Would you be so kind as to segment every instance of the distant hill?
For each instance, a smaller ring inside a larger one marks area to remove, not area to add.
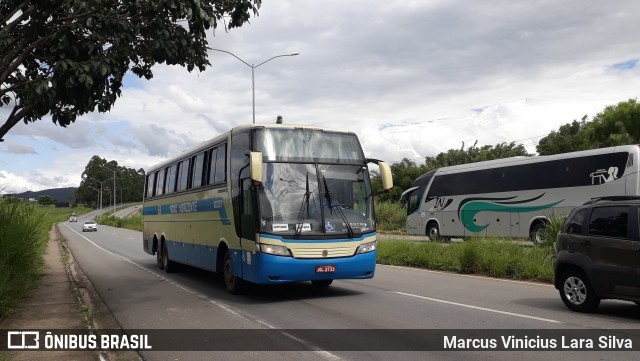
[[[62,188],[48,189],[40,191],[29,191],[21,193],[7,194],[4,196],[24,199],[28,199],[33,198],[37,200],[39,196],[47,195],[51,196],[56,202],[64,202],[73,203],[73,194],[77,187],[70,187],[66,188]]]

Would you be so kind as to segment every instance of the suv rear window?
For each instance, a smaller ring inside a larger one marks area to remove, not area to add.
[[[583,226],[588,216],[590,209],[588,208],[584,208],[582,209],[578,209],[571,214],[568,218],[563,231],[569,234],[583,234]]]
[[[629,207],[627,206],[611,206],[609,207],[595,207],[592,212],[589,224],[589,234],[602,236],[624,238],[628,236],[627,231]]]

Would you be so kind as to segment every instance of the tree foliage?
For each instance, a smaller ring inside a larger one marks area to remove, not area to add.
[[[640,105],[634,98],[608,107],[602,112],[597,114],[591,121],[586,122],[586,114],[579,123],[575,120],[560,127],[558,131],[553,131],[548,135],[541,139],[537,147],[537,152],[541,155],[548,155],[620,145],[640,143]]]
[[[108,161],[96,155],[91,158],[82,174],[82,180],[80,185],[76,191],[75,197],[77,203],[86,203],[93,206],[98,205],[100,188],[103,187],[103,205],[108,205],[113,197],[113,192],[112,194],[114,170],[116,178],[116,202],[138,202],[142,200],[144,185],[145,173],[143,169],[136,170],[132,168],[121,166],[115,161]],[[106,187],[110,191],[105,191]]]
[[[606,107],[604,111],[596,115],[588,125],[586,131],[587,142],[590,149],[629,144],[640,143],[640,105],[635,98]]]
[[[64,127],[75,121],[78,116],[94,111],[107,112],[120,95],[124,75],[129,71],[141,78],[149,79],[153,77],[152,66],[159,63],[184,66],[190,71],[197,69],[201,71],[208,65],[206,31],[224,23],[225,28],[240,27],[257,13],[262,0],[59,0],[53,1],[31,0],[2,0],[0,5],[0,106],[12,107],[10,114],[0,129],[0,141],[18,121],[35,122],[50,113],[54,123]]]
[[[539,155],[549,155],[583,150],[588,149],[588,144],[586,140],[586,128],[588,123],[585,120],[587,116],[585,115],[580,122],[575,120],[571,123],[560,126],[558,131],[553,131],[548,135],[540,139],[536,149]]]
[[[452,149],[446,152],[443,152],[434,157],[426,157],[426,167],[428,171],[438,168],[476,162],[492,160],[517,156],[529,156],[524,146],[520,144],[516,145],[515,142],[507,143],[503,142],[494,146],[490,145],[485,145],[481,147],[477,147],[477,141],[470,147],[464,150],[464,141],[460,149]]]
[[[39,205],[40,205],[46,206],[54,204],[54,200],[52,196],[48,195],[42,195],[38,197],[37,201]]]
[[[401,162],[392,164],[390,165],[393,177],[394,187],[391,193],[384,193],[379,196],[379,200],[382,202],[388,201],[397,202],[400,198],[403,191],[410,188],[416,178],[427,172],[427,168],[423,165],[419,166],[414,162],[404,157]],[[372,172],[372,189],[376,192],[382,191],[382,182],[379,174]]]
[[[276,119],[276,124],[283,124],[283,116],[279,115],[278,115]]]

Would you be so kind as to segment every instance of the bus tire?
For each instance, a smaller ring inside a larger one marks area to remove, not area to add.
[[[159,269],[161,270],[165,269],[164,268],[162,257],[162,254],[160,248],[157,244],[158,243],[154,241],[155,246],[156,250],[155,249],[156,257],[156,261]]]
[[[223,272],[223,276],[226,288],[229,293],[234,294],[240,294],[244,287],[244,281],[240,278],[233,275],[232,264],[230,253],[229,249],[226,249],[224,255]]]
[[[546,223],[542,221],[537,221],[531,228],[530,234],[530,238],[533,243],[537,245],[543,244],[546,240],[544,236],[544,230],[546,226]]]
[[[426,230],[426,234],[430,241],[432,241],[437,242],[442,240],[442,238],[440,235],[439,227],[437,222],[431,221],[427,226]]]
[[[329,279],[327,280],[312,280],[311,282],[313,286],[318,287],[323,287],[321,288],[327,287],[331,285],[333,281],[333,279]]]
[[[172,273],[174,270],[175,266],[174,262],[169,259],[169,255],[168,250],[165,243],[163,241],[162,253],[161,251],[162,266],[162,270],[163,268],[166,273]]]

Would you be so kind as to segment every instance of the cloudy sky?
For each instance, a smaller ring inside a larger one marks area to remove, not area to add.
[[[595,115],[608,106],[640,95],[640,26],[637,0],[567,0],[563,1],[463,0],[263,0],[259,16],[243,27],[229,32],[219,29],[209,37],[210,47],[229,51],[250,64],[258,64],[274,56],[299,52],[298,56],[277,58],[255,69],[256,122],[273,123],[280,114],[287,123],[329,126],[357,132],[367,155],[394,163],[406,157],[421,163],[425,157],[478,141],[478,145],[515,141],[534,153],[538,139],[574,119]],[[0,144],[0,192],[9,193],[79,185],[81,172],[94,154],[132,168],[146,168],[163,159],[239,125],[252,122],[251,68],[226,53],[211,51],[211,67],[199,74],[179,67],[156,66],[151,82],[128,75],[122,95],[110,113],[85,115],[67,128],[57,127],[48,117],[38,122],[14,127]],[[0,119],[4,122],[9,109],[0,107]]]

